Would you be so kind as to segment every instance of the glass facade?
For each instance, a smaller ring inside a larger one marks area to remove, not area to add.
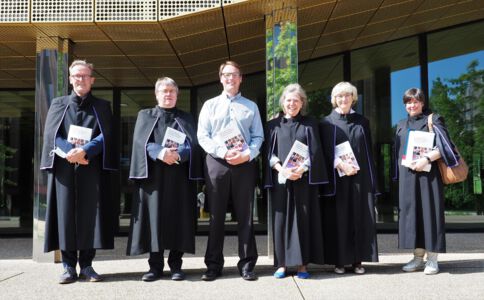
[[[447,186],[445,190],[446,221],[454,223],[471,222],[484,222],[484,198],[482,194],[482,181],[483,169],[482,160],[484,153],[484,124],[483,120],[484,110],[484,39],[483,22],[432,33],[427,36],[428,52],[428,82],[430,95],[429,100],[432,110],[444,117],[450,135],[469,167],[469,179],[462,183]]]
[[[406,114],[402,100],[403,91],[411,87],[422,87],[422,78],[428,78],[429,104],[434,111],[444,116],[452,137],[470,167],[469,179],[464,183],[446,187],[447,223],[459,223],[484,224],[484,201],[482,195],[482,187],[484,144],[483,112],[484,106],[484,22],[477,22],[423,35],[427,44],[423,53],[421,37],[411,37],[300,63],[297,68],[299,82],[308,93],[307,113],[321,119],[331,111],[330,95],[332,87],[340,81],[349,80],[358,88],[359,100],[356,110],[370,119],[374,151],[377,161],[380,188],[383,194],[378,203],[378,222],[393,224],[396,220],[395,208],[398,200],[396,186],[390,179],[389,166],[394,127],[399,120],[405,118]],[[11,90],[0,90],[0,233],[30,233],[32,228],[34,124],[35,120],[34,90]],[[119,192],[120,231],[126,231],[129,224],[133,186],[128,177],[134,126],[138,110],[156,105],[154,89],[131,89],[94,89],[94,95],[112,102],[119,129],[120,172],[115,176]],[[219,81],[192,88],[181,88],[178,100],[178,107],[193,114],[196,119],[204,101],[218,95],[223,90]],[[266,85],[266,73],[244,75],[241,90],[243,95],[259,104],[261,116],[267,116]],[[267,202],[259,184],[254,196],[257,202],[255,216],[258,232],[266,230]],[[206,224],[207,216],[202,210],[199,224]],[[422,61],[427,61],[425,68],[421,68]]]
[[[5,232],[10,232],[19,233],[32,231],[33,195],[33,160],[34,146],[33,142],[35,118],[35,92],[32,90],[13,90],[9,91],[0,91],[0,233]]]

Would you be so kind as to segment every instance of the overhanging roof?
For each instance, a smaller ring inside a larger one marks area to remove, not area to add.
[[[171,76],[182,86],[194,86],[217,80],[217,70],[220,63],[230,58],[241,64],[245,73],[263,71],[265,67],[265,16],[271,13],[275,5],[296,5],[298,13],[298,49],[300,62],[316,58],[410,36],[476,20],[484,19],[484,0],[338,0],[301,0],[297,1],[253,0],[249,1],[213,1],[219,3],[216,7],[169,18],[160,18],[160,5],[152,21],[114,21],[94,15],[91,21],[75,22],[51,22],[33,21],[32,16],[24,23],[0,23],[0,88],[33,88],[35,84],[35,55],[37,38],[57,36],[70,39],[73,43],[73,57],[84,59],[94,63],[96,68],[97,87],[151,87],[159,76]],[[475,32],[477,40],[484,40],[484,32]],[[0,8],[0,15],[6,11]],[[97,5],[103,1],[93,1]]]

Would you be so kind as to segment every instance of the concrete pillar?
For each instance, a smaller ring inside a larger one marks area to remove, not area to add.
[[[266,74],[267,120],[271,119],[279,113],[279,98],[284,88],[289,84],[298,82],[298,64],[297,41],[297,7],[295,1],[276,1],[274,5],[272,13],[266,16]]]
[[[52,100],[54,98],[68,93],[68,67],[70,44],[69,40],[56,37],[43,37],[37,39],[36,60],[36,79],[35,102],[35,124],[34,147],[34,197],[33,220],[33,260],[40,262],[49,262],[60,261],[60,252],[58,251],[47,253],[43,253],[44,244],[46,204],[47,180],[47,175],[39,169],[45,119]]]
[[[270,120],[280,113],[279,99],[283,90],[289,83],[298,83],[298,65],[297,42],[297,5],[296,1],[274,1],[272,12],[266,16],[266,108],[266,120]],[[267,191],[267,207],[268,241],[267,248],[269,257],[273,257],[272,212],[270,195]]]

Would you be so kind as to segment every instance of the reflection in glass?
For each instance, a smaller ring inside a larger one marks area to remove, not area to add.
[[[432,110],[444,117],[452,140],[469,166],[469,178],[463,183],[445,186],[446,221],[450,223],[467,222],[484,222],[484,200],[482,196],[482,158],[484,154],[484,117],[484,22],[481,22],[428,35],[429,77],[430,103]]]
[[[343,80],[343,56],[342,55],[321,59],[300,64],[299,69],[299,82],[304,89],[306,90],[308,98],[308,103],[307,114],[320,119],[330,113],[332,109],[331,100],[331,92],[334,85]]]
[[[32,226],[33,200],[32,196],[33,180],[33,150],[34,122],[35,118],[34,113],[34,91],[1,91],[0,94],[0,231],[7,230],[10,232],[32,232]]]
[[[354,51],[351,54],[351,78],[358,90],[358,103],[355,110],[369,119],[373,140],[373,144],[379,179],[379,187],[382,194],[379,199],[377,209],[379,222],[395,222],[398,199],[397,187],[391,182],[390,169],[390,158],[395,126],[400,119],[405,118],[406,114],[402,100],[403,93],[407,88],[420,86],[420,73],[418,54],[418,41],[417,37],[413,37]]]

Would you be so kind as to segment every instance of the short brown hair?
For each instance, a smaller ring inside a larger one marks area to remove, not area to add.
[[[407,90],[406,90],[403,96],[403,103],[406,104],[412,100],[413,99],[414,99],[420,102],[425,106],[425,96],[422,90],[418,88],[411,88]]]
[[[241,75],[242,75],[242,71],[240,65],[234,61],[227,61],[223,63],[222,63],[219,68],[219,76],[223,75],[222,74],[222,70],[223,70],[225,66],[230,65],[238,69],[240,74]]]

